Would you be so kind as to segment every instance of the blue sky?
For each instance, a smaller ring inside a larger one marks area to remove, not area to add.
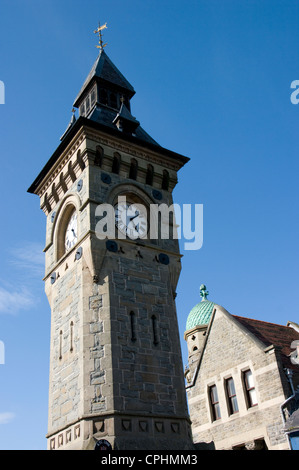
[[[291,82],[299,79],[299,0],[293,0],[158,0],[0,0],[0,79],[5,85],[5,104],[0,106],[1,175],[1,207],[0,340],[5,344],[5,364],[0,366],[0,449],[44,449],[46,445],[49,359],[50,312],[43,285],[43,250],[45,238],[45,216],[39,208],[39,197],[27,194],[27,189],[55,150],[71,116],[72,103],[97,56],[95,30],[99,21],[109,23],[105,35],[107,54],[137,91],[132,101],[132,111],[143,127],[160,145],[192,158],[179,174],[179,183],[174,192],[175,202],[182,204],[204,204],[203,247],[197,251],[183,251],[183,268],[177,291],[177,306],[184,363],[187,356],[183,335],[189,310],[200,300],[199,285],[205,283],[210,293],[209,299],[224,306],[230,313],[282,324],[291,320],[299,323],[298,266],[299,205],[298,172],[298,134],[299,106],[291,103]]]

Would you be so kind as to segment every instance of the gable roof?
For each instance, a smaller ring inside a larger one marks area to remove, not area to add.
[[[284,367],[299,369],[297,365],[292,363],[290,359],[290,355],[294,350],[290,347],[293,341],[299,340],[299,332],[289,326],[285,326],[267,322],[233,315],[231,316],[250,332],[255,337],[267,347],[272,345],[281,349],[281,356]]]
[[[203,349],[191,381],[190,383],[186,385],[186,389],[193,387],[196,381],[203,359],[205,350],[212,328],[217,310],[223,314],[246,334],[248,334],[257,345],[263,349],[271,346],[278,347],[283,367],[299,372],[299,366],[291,362],[290,355],[295,350],[291,347],[292,341],[299,341],[299,327],[296,323],[290,322],[286,325],[294,325],[292,326],[284,326],[276,324],[248,318],[243,317],[230,314],[226,309],[219,305],[215,305],[215,307],[207,329],[207,333],[203,345]]]

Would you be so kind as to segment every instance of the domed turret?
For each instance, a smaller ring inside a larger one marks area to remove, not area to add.
[[[185,371],[185,376],[188,382],[190,381],[196,368],[196,366],[201,355],[205,339],[207,328],[211,318],[214,309],[215,303],[206,299],[210,292],[208,292],[205,285],[200,285],[200,294],[202,298],[201,302],[194,306],[190,312],[188,318],[187,317],[186,329],[184,337],[187,343],[188,351],[188,359],[189,365]]]
[[[197,326],[206,325],[208,324],[214,309],[215,303],[206,299],[209,293],[206,289],[206,285],[200,285],[200,294],[202,298],[201,302],[194,306],[191,310],[187,319],[186,327],[186,331],[187,331]]]

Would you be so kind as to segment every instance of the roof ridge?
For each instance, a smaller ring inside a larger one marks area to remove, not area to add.
[[[246,320],[252,320],[261,323],[266,323],[266,324],[278,326],[283,327],[288,329],[291,328],[286,325],[282,325],[278,323],[271,322],[257,319],[253,318],[246,317],[238,315],[231,315],[234,317],[238,319],[238,318]]]

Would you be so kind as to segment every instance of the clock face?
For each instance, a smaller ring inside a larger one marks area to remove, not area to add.
[[[142,204],[132,203],[123,202],[116,205],[115,208],[115,220],[117,228],[124,234],[130,238],[134,240],[140,238],[145,238],[147,234],[147,216],[146,209]]]
[[[71,217],[68,224],[66,231],[65,240],[65,247],[66,251],[70,250],[77,242],[78,238],[77,237],[77,214],[78,213],[74,212]]]

